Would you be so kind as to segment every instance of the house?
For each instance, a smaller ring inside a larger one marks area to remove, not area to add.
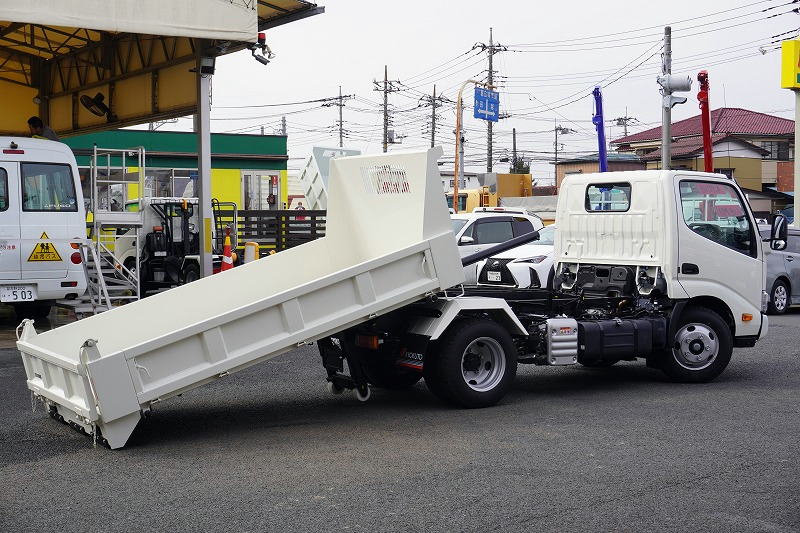
[[[596,153],[580,157],[562,160],[555,163],[556,181],[556,188],[559,188],[565,176],[572,174],[599,172],[599,155]],[[645,169],[646,165],[637,154],[625,153],[607,153],[608,171],[613,172],[618,171],[641,170]]]
[[[794,121],[746,109],[725,107],[711,111],[712,151],[715,172],[724,174],[736,180],[741,187],[755,191],[763,191],[777,186],[779,167],[785,167],[780,163],[792,161],[794,157]],[[704,170],[702,126],[701,115],[672,123],[672,169]],[[613,140],[610,144],[618,153],[637,155],[651,169],[661,168],[661,126]]]

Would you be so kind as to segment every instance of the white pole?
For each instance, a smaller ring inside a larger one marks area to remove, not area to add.
[[[198,92],[197,134],[198,138],[198,185],[197,190],[201,221],[200,230],[200,274],[202,278],[213,274],[212,255],[212,232],[213,214],[211,204],[211,170],[210,93],[211,75],[204,75],[200,73],[200,66],[198,61],[198,70],[197,74]]]

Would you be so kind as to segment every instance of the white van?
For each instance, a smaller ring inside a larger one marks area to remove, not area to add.
[[[80,250],[80,243],[86,240],[86,217],[79,175],[74,155],[66,144],[49,140],[0,136],[0,302],[13,305],[19,317],[46,316],[55,300],[65,298],[76,298],[85,292],[87,283]]]

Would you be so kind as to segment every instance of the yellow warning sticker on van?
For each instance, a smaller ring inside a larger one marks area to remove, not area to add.
[[[35,246],[27,260],[29,262],[63,261],[61,257],[53,244],[48,242],[39,242]],[[40,240],[50,239],[44,231],[40,237]]]

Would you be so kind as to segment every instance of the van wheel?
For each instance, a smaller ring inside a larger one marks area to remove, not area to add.
[[[770,293],[770,298],[768,308],[768,314],[783,314],[788,310],[790,299],[790,291],[786,283],[780,279],[775,281]]]
[[[729,325],[715,312],[703,307],[692,307],[685,310],[680,317],[680,322],[672,342],[672,346],[665,351],[662,363],[662,369],[672,380],[684,382],[709,382],[716,378],[727,366],[731,358],[733,348],[732,335]]]
[[[491,406],[499,401],[511,388],[516,372],[516,353],[510,334],[502,327],[493,321],[482,319],[465,319],[452,324],[443,337],[437,342],[436,349],[430,352],[431,358],[426,357],[424,368],[426,384],[432,393],[444,401],[461,407],[476,408]]]
[[[195,263],[190,263],[183,267],[182,273],[183,279],[183,283],[186,284],[200,279],[200,272],[199,265]]]

